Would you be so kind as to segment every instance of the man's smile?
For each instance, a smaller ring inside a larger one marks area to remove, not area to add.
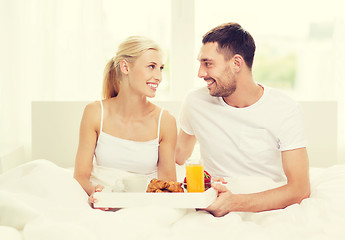
[[[206,81],[208,89],[209,88],[215,83],[215,80],[211,78],[205,78],[204,80]]]

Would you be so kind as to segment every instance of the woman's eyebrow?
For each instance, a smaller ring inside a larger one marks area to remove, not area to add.
[[[151,62],[153,61],[149,62],[149,64],[152,64],[157,66],[158,64],[155,62]],[[161,67],[164,67],[166,65],[162,64]]]

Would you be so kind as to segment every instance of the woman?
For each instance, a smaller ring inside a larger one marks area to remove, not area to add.
[[[149,175],[156,172],[159,179],[176,181],[176,176],[174,156],[177,134],[176,119],[166,111],[148,101],[147,97],[151,98],[155,96],[157,88],[162,80],[162,71],[164,66],[162,62],[162,52],[156,43],[149,39],[142,37],[129,37],[120,45],[116,56],[109,61],[104,70],[103,95],[104,100],[91,103],[85,107],[80,127],[79,144],[75,164],[74,177],[88,194],[90,204],[94,202],[93,193],[104,188],[100,185],[94,186],[90,180],[94,156],[97,165],[109,168],[114,168],[130,172]]]

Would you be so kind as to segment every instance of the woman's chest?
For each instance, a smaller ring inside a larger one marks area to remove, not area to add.
[[[148,141],[157,138],[158,125],[156,120],[151,117],[147,117],[139,120],[126,120],[118,118],[104,119],[103,132],[119,138],[136,141]]]

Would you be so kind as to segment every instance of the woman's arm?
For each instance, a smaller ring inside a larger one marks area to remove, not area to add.
[[[91,195],[95,191],[95,187],[90,181],[91,172],[93,165],[93,159],[96,143],[98,136],[99,127],[100,121],[100,107],[98,102],[94,102],[89,104],[85,107],[80,126],[79,137],[79,143],[76,158],[74,172],[74,177],[88,194]]]
[[[158,171],[158,178],[163,180],[167,180],[176,181],[176,174],[175,159],[174,161],[175,156],[175,152],[177,136],[177,132],[176,121],[174,117],[168,112],[164,110],[161,121],[160,138],[159,150]]]

